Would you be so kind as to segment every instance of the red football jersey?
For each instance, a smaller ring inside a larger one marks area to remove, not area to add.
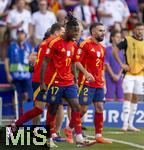
[[[46,51],[48,48],[49,43],[55,38],[54,36],[50,36],[49,38],[45,40],[41,43],[38,51],[37,58],[36,62],[34,66],[34,72],[32,76],[32,81],[35,82],[40,82],[40,74],[42,62],[45,55]],[[47,76],[49,76],[48,72],[46,71],[48,70],[46,70],[44,82],[46,83],[44,84],[48,84],[49,83],[49,79],[48,81]]]
[[[86,40],[81,43],[79,49],[78,49],[76,57],[77,61],[80,61],[82,64],[87,70],[90,73],[94,76],[95,80],[95,82],[90,82],[86,80],[85,80],[84,76],[82,72],[79,72],[78,81],[79,85],[83,84],[92,87],[97,88],[101,88],[105,85],[104,84],[103,74],[104,66],[105,48],[99,43],[94,42],[91,38]]]
[[[65,41],[62,37],[58,37],[56,38],[50,42],[49,47],[49,48],[46,52],[45,56],[49,58],[51,58],[51,60],[49,64],[48,70],[48,74],[52,76],[51,77],[50,83],[53,79],[53,84],[55,85],[62,86],[66,86],[73,85],[74,83],[74,75],[73,77],[71,66],[72,68],[72,61],[75,61],[75,59],[77,47],[76,43],[71,41]]]

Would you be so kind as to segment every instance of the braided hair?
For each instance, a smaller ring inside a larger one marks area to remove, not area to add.
[[[77,36],[78,33],[77,33],[79,29],[79,24],[76,18],[70,13],[68,13],[67,20],[67,22],[65,24],[65,30],[64,39],[68,41],[72,40],[76,40]]]
[[[75,27],[79,26],[77,19],[73,16],[71,12],[69,12],[67,16],[67,21],[65,25],[66,29],[77,28]]]

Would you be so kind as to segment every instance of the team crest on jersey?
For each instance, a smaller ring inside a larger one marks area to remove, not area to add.
[[[77,54],[80,55],[82,53],[82,49],[78,49],[78,50]]]
[[[63,47],[61,51],[61,52],[65,52],[66,51]]]
[[[93,48],[90,50],[93,52],[95,52],[95,49]]]
[[[76,55],[76,59],[79,59],[81,57],[78,55]]]
[[[45,100],[47,96],[45,93],[43,96],[43,100]]]
[[[50,53],[50,49],[49,48],[46,50],[46,54],[49,54]]]
[[[67,52],[67,53],[68,58],[71,54],[71,51],[69,49]]]
[[[85,102],[89,101],[88,100],[88,97],[84,97],[83,100]]]
[[[54,97],[53,95],[51,98],[51,101],[55,101],[56,99],[55,95]]]
[[[101,54],[100,51],[97,51],[97,57],[99,58]]]

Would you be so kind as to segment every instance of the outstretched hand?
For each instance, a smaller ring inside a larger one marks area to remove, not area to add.
[[[85,75],[86,80],[90,82],[94,82],[95,80],[95,79],[92,74],[87,72]]]

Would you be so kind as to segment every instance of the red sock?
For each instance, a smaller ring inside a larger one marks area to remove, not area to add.
[[[56,115],[51,115],[49,111],[47,111],[46,125],[50,127],[50,135],[53,135],[51,134],[56,133],[55,127],[56,123]]]
[[[71,127],[74,127],[75,129],[76,134],[81,134],[82,132],[82,127],[81,120],[81,116],[80,112],[72,112],[71,115],[71,119],[70,123]]]
[[[73,112],[71,110],[71,119],[69,125],[69,126],[72,130],[74,127],[74,120],[72,118],[72,114]]]
[[[23,115],[16,121],[16,125],[21,125],[31,119],[41,114],[43,111],[42,109],[35,107],[31,110],[30,110]]]
[[[98,134],[102,134],[103,126],[103,113],[101,113],[95,112],[94,120],[95,128],[95,133]]]
[[[69,126],[72,130],[74,127],[74,121],[75,120],[71,119],[69,125]],[[82,118],[83,116],[81,113],[80,117]],[[72,113],[71,111],[71,117],[72,115],[73,111]]]

